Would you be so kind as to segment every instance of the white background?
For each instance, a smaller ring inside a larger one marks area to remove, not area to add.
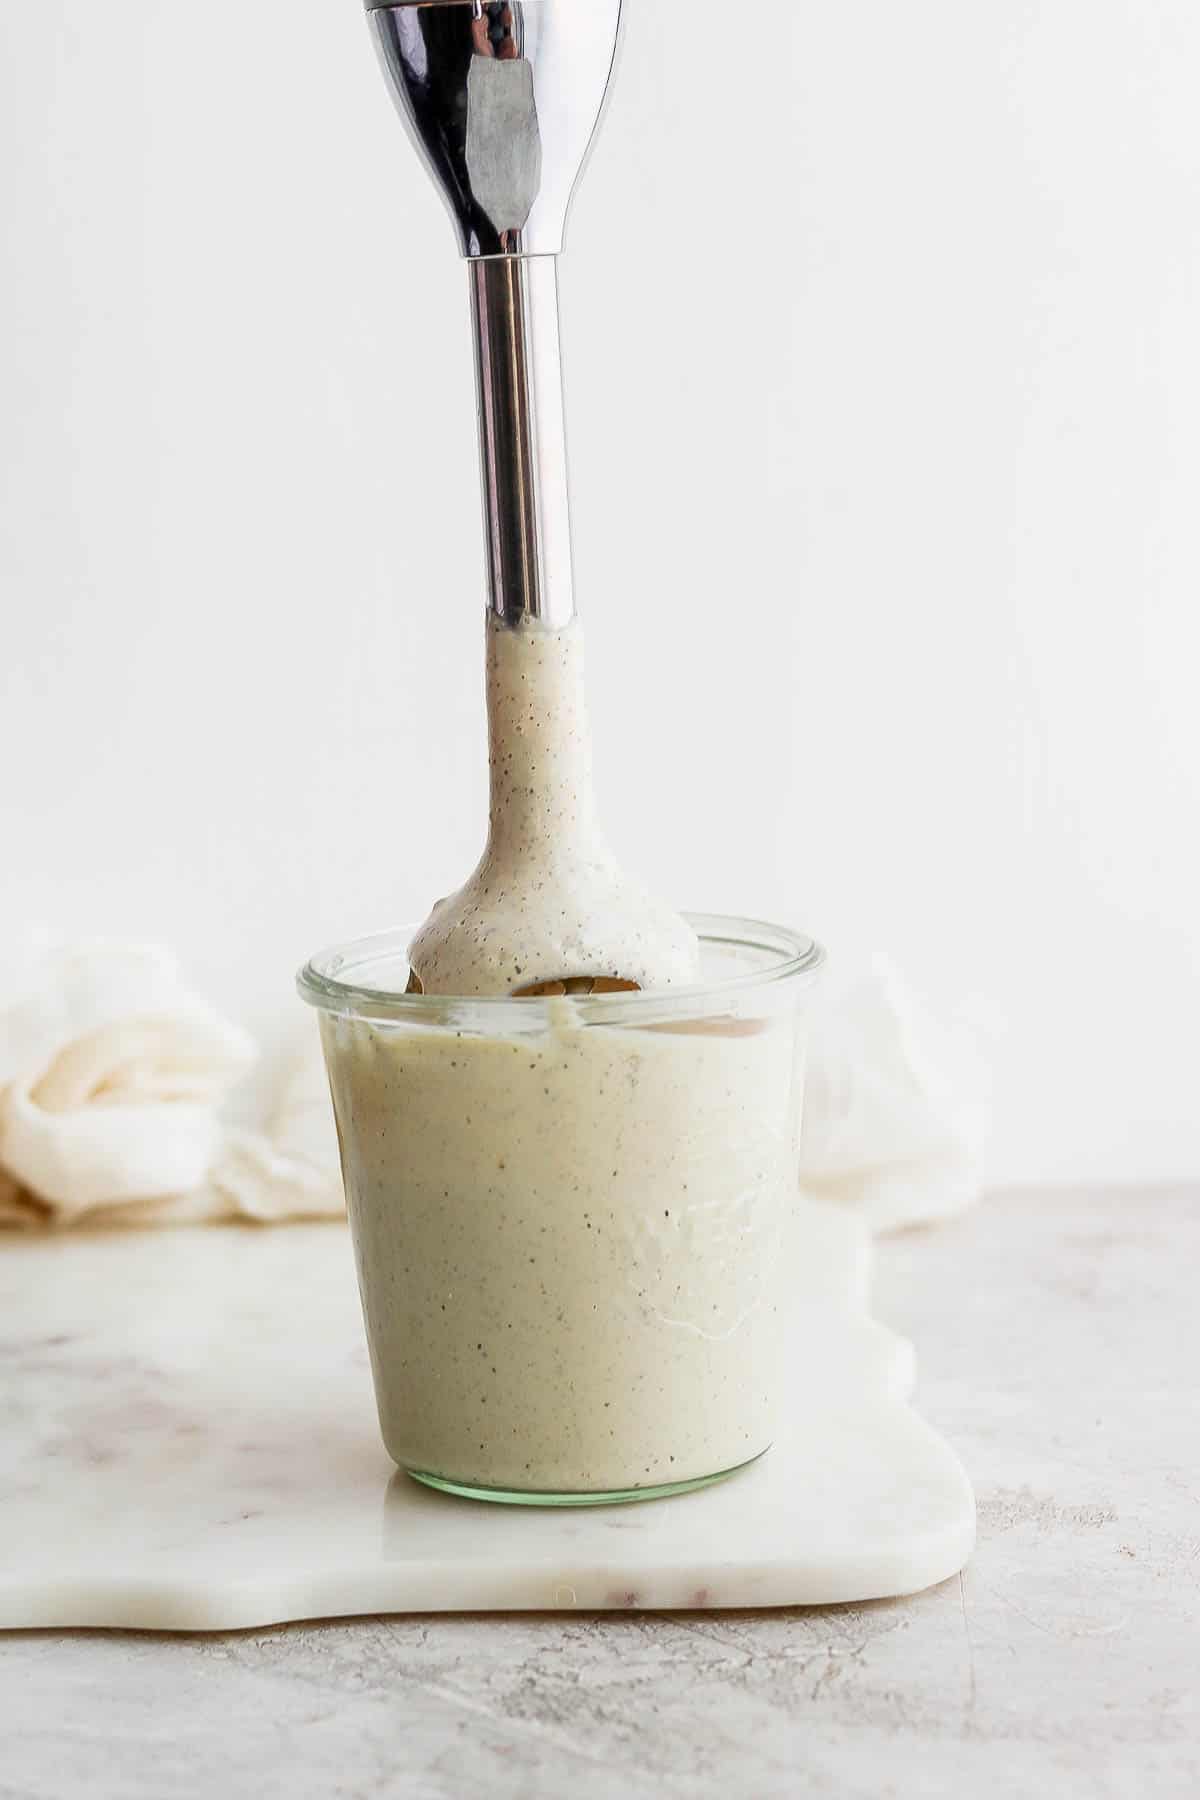
[[[631,0],[625,54],[607,125],[575,208],[562,275],[580,598],[587,620],[602,802],[620,851],[681,904],[779,916],[842,948],[887,948],[944,1013],[979,1030],[996,1072],[995,1179],[1176,1176],[1200,1170],[1197,615],[1200,585],[1200,10],[1192,0],[868,0],[828,7]],[[158,937],[178,945],[201,987],[276,1041],[293,1025],[292,967],[321,942],[419,915],[472,865],[482,842],[481,561],[465,280],[445,216],[390,110],[355,0],[108,0],[4,6],[0,32],[0,178],[4,183],[0,338],[2,923]]]

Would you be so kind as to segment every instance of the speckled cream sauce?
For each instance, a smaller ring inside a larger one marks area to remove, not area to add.
[[[694,934],[684,920],[618,867],[596,820],[583,674],[583,644],[578,622],[556,631],[534,625],[509,627],[489,615],[487,637],[487,691],[490,773],[490,830],[483,857],[467,884],[437,905],[411,944],[410,961],[426,993],[464,996],[508,993],[530,983],[567,976],[613,976],[652,988],[694,980],[699,952]]]
[[[538,1008],[536,1029],[511,1037],[322,1017],[383,1437],[398,1464],[474,1486],[584,1494],[693,1480],[743,1463],[769,1446],[776,1400],[781,1232],[794,1196],[796,1024],[792,1014],[729,1030],[717,1022],[635,1028],[585,1024],[568,998]]]
[[[473,1023],[469,1000],[564,976],[613,975],[652,989],[696,980],[700,953],[691,927],[618,868],[595,819],[579,624],[557,631],[489,622],[487,648],[491,828],[482,862],[464,887],[436,907],[409,950],[426,994],[463,997],[451,1025],[322,1019],[383,1435],[398,1464],[474,1487],[585,1494],[659,1486],[721,1472],[759,1454],[770,1441],[776,1373],[778,1234],[793,1183],[794,1022],[789,1018],[746,1031],[693,1020],[673,1029],[588,1024],[573,999],[517,1003],[497,1027]]]

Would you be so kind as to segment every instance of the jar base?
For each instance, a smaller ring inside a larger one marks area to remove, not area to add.
[[[671,1497],[712,1486],[751,1466],[767,1453],[765,1449],[742,1463],[711,1473],[679,1481],[647,1486],[599,1491],[574,1491],[520,1490],[464,1483],[431,1472],[408,1468],[403,1471],[415,1481],[441,1492],[468,1499],[520,1506],[571,1507],[624,1504]]]

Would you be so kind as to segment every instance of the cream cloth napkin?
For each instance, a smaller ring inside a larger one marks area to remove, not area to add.
[[[991,1114],[989,1077],[971,1036],[940,1021],[887,957],[877,954],[840,972],[835,960],[820,1002],[808,1059],[801,1154],[800,1186],[813,1197],[855,1205],[875,1231],[926,1223],[962,1211],[978,1198],[982,1185]]]
[[[253,1041],[185,987],[174,958],[161,948],[94,943],[33,947],[17,969],[0,970],[0,1224],[30,1225],[245,1218],[265,1222],[338,1215],[343,1209],[335,1132],[316,1032],[310,1029],[263,1130],[244,1130],[222,1123],[221,1108],[257,1057]],[[827,985],[809,1058],[801,1178],[805,1192],[859,1207],[876,1230],[922,1222],[962,1209],[978,1194],[987,1121],[984,1085],[975,1062],[936,1021],[886,960],[878,958]]]
[[[337,1212],[342,1206],[328,1095],[319,1061],[308,1056],[287,1076],[265,1131],[240,1131],[222,1122],[221,1106],[258,1057],[253,1040],[185,987],[174,957],[160,948],[99,942],[69,945],[33,943],[0,972],[0,1223],[22,1225],[234,1218],[272,1220]]]

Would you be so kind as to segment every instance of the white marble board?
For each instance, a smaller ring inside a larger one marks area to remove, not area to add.
[[[264,1229],[203,1227],[0,1239],[0,1627],[93,1626],[218,1630],[315,1617],[390,1612],[724,1608],[850,1601],[916,1591],[958,1571],[974,1545],[974,1497],[956,1457],[909,1405],[915,1370],[911,1348],[866,1313],[869,1246],[854,1219],[828,1208],[804,1207],[796,1259],[793,1405],[778,1443],[760,1463],[712,1489],[657,1502],[550,1512],[465,1501],[426,1490],[395,1471],[379,1442],[348,1235],[341,1224]]]

